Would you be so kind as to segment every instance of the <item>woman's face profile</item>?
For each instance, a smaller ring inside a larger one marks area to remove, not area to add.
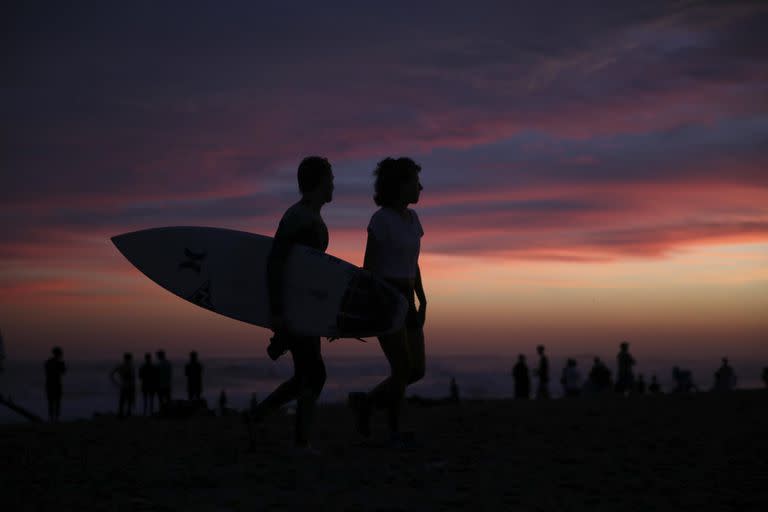
[[[420,193],[423,188],[420,182],[418,173],[413,173],[406,182],[401,185],[401,196],[407,204],[415,204],[419,202]]]

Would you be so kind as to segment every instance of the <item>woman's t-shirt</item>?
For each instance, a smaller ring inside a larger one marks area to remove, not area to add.
[[[391,208],[380,208],[371,218],[368,226],[369,248],[373,253],[370,258],[372,272],[384,278],[405,279],[412,279],[416,277],[421,237],[425,234],[415,210],[407,209],[408,215],[405,219],[399,212]]]

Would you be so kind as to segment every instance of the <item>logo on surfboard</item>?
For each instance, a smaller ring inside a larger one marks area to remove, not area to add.
[[[207,252],[203,251],[204,252],[197,253],[185,247],[184,252],[187,259],[179,264],[179,270],[183,269],[188,268],[195,271],[196,273],[200,274],[202,269],[202,264],[207,256]]]
[[[198,289],[189,296],[188,300],[197,305],[215,312],[216,310],[213,304],[211,292],[211,284],[210,280],[206,280]]]

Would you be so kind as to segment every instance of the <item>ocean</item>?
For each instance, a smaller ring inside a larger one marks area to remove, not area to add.
[[[426,398],[443,398],[448,396],[451,376],[457,379],[462,399],[486,399],[511,397],[514,388],[510,373],[515,360],[511,358],[486,355],[468,356],[428,356],[427,371],[424,379],[408,388],[408,396],[417,395]],[[228,357],[204,359],[203,396],[211,407],[215,407],[222,389],[227,393],[228,406],[237,409],[246,408],[254,392],[259,401],[292,374],[291,356],[287,354],[275,363],[265,357],[252,358]],[[116,411],[118,394],[109,377],[110,371],[120,361],[71,361],[65,359],[67,370],[63,383],[62,420],[90,418],[96,413],[112,413]],[[327,379],[320,402],[343,402],[350,391],[361,391],[370,389],[388,375],[388,364],[383,355],[376,357],[325,357]],[[5,368],[0,375],[0,394],[44,418],[47,414],[44,387],[43,361],[6,361]],[[638,363],[637,372],[645,375],[647,383],[653,374],[657,375],[664,391],[672,388],[671,368],[675,364],[693,371],[695,383],[703,390],[711,389],[714,372],[720,362],[685,361],[673,363],[657,360]],[[731,361],[739,378],[739,388],[761,388],[760,373],[763,365],[753,361]],[[173,365],[173,399],[187,398],[184,371],[185,360],[170,360]],[[551,374],[550,390],[553,398],[560,397],[559,373],[565,362],[563,358],[550,358]],[[0,423],[24,421],[21,417],[0,405]],[[577,357],[583,377],[591,366],[591,356]],[[138,393],[135,411],[141,411],[141,397]],[[532,388],[537,387],[534,378]]]

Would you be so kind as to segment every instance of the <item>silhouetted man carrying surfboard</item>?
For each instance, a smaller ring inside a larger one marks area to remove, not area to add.
[[[269,356],[275,361],[286,351],[291,351],[294,365],[294,375],[254,408],[252,420],[258,422],[271,412],[292,400],[297,400],[295,431],[295,442],[297,447],[314,452],[309,444],[310,430],[314,408],[326,380],[326,372],[321,353],[320,336],[298,336],[291,333],[291,327],[284,317],[283,283],[286,260],[291,249],[296,244],[307,246],[324,252],[328,245],[328,229],[320,213],[322,206],[332,200],[334,188],[332,166],[325,157],[311,156],[305,158],[298,167],[297,178],[302,198],[285,212],[279,224],[267,265],[269,296],[272,314],[272,328],[275,333],[268,348]]]

